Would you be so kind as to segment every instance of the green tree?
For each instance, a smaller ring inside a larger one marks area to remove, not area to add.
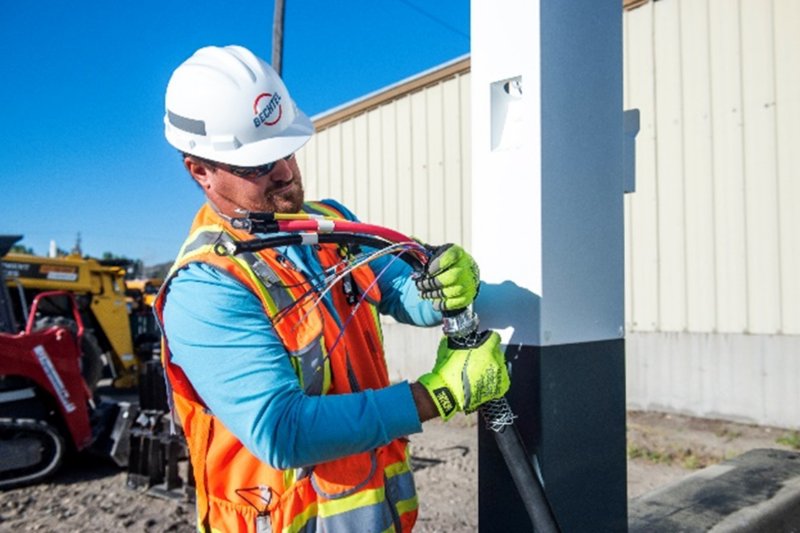
[[[9,252],[12,253],[24,254],[31,255],[35,255],[34,250],[30,247],[25,246],[21,244],[15,244],[10,248]]]

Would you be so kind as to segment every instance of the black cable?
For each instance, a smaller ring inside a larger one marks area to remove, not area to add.
[[[214,248],[216,253],[220,255],[234,255],[245,252],[256,252],[268,248],[273,248],[283,246],[301,245],[308,244],[306,235],[299,234],[287,234],[230,243],[224,242],[217,243]],[[383,249],[396,244],[378,237],[368,235],[337,232],[339,233],[323,233],[315,234],[317,244],[356,244],[379,249]],[[421,272],[424,268],[424,263],[414,254],[402,248],[391,252],[409,265],[417,272]]]
[[[479,409],[494,435],[499,449],[504,459],[536,533],[559,533],[560,530],[541,483],[532,466],[520,435],[513,422],[514,417],[505,397],[488,403]],[[286,234],[230,243],[217,243],[214,250],[221,255],[258,251],[281,246],[309,244],[307,234]],[[337,232],[315,234],[315,243],[355,244],[375,248],[380,250],[396,244],[381,238],[369,235]],[[424,271],[425,263],[413,253],[401,249],[392,252],[418,272]],[[464,336],[454,333],[452,338],[466,347],[480,337],[473,332],[464,332]],[[445,316],[453,317],[465,310],[444,311]]]

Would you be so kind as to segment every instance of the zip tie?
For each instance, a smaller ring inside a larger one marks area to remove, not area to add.
[[[318,232],[323,233],[332,233],[335,228],[335,223],[331,220],[327,220],[321,219],[317,220]]]
[[[301,239],[301,245],[315,245],[319,243],[319,235],[316,233],[300,233]]]

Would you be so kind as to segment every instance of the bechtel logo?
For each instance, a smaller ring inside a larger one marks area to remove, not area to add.
[[[269,126],[276,124],[282,117],[281,96],[277,93],[273,94],[269,93],[262,93],[254,100],[254,116],[253,121],[256,128],[263,124]]]

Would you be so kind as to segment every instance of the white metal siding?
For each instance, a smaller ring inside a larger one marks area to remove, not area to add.
[[[627,388],[629,407],[668,410],[789,427],[800,425],[800,393],[796,387],[800,361],[800,145],[800,2],[793,0],[660,0],[624,13],[625,109],[639,108],[641,125],[637,141],[636,193],[626,196]]]
[[[470,203],[469,198],[470,166],[468,154],[469,130],[469,79],[467,74],[459,74],[425,89],[416,91],[356,115],[322,130],[297,155],[304,177],[308,198],[335,197],[353,210],[362,220],[391,227],[431,243],[455,242],[469,244]]]
[[[775,98],[777,143],[776,147],[777,183],[779,202],[777,209],[779,214],[780,242],[779,254],[782,330],[784,334],[800,334],[800,237],[798,208],[800,203],[800,109],[800,4],[795,0],[781,0],[774,3]],[[800,363],[794,368],[800,370]]]
[[[798,137],[800,126],[800,4],[794,0],[660,0],[625,13],[625,108],[640,108],[641,128],[637,141],[637,192],[626,198],[628,271],[628,331],[718,332],[758,334],[800,334],[799,242],[800,202]]]

